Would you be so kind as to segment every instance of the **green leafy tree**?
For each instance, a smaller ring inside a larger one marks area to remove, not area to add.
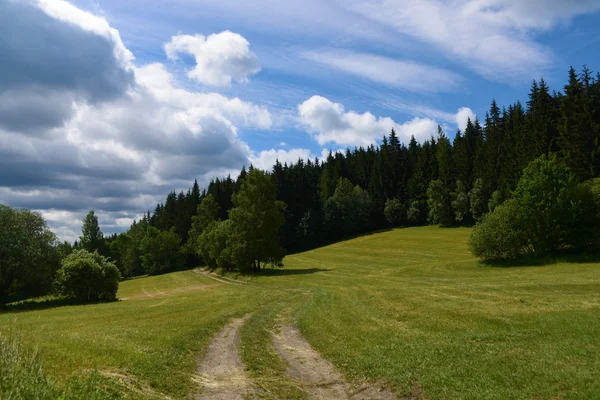
[[[398,198],[396,198],[387,200],[385,206],[384,211],[385,217],[388,222],[393,225],[400,225],[406,220],[407,216],[407,211],[403,204]]]
[[[411,202],[410,206],[407,212],[407,218],[409,222],[413,225],[422,225],[425,221],[425,206],[424,201],[416,200]]]
[[[517,213],[516,217],[521,223],[525,233],[530,240],[535,253],[540,254],[552,253],[575,239],[578,226],[581,222],[580,203],[577,197],[577,182],[574,175],[565,164],[554,156],[544,155],[534,161],[525,169],[514,193],[514,199],[517,206]]]
[[[192,224],[188,236],[189,236],[187,245],[190,250],[195,253],[198,248],[197,241],[202,233],[211,223],[216,222],[219,218],[220,207],[213,195],[209,194],[200,201],[200,203],[197,207],[196,215],[192,217]]]
[[[38,213],[23,209],[18,210],[0,204],[0,299],[9,294],[20,292],[27,292],[33,294],[42,294],[48,292],[51,288],[55,272],[60,266],[60,255],[56,247],[57,241],[55,235],[51,232],[42,216]]]
[[[182,256],[180,247],[181,243],[181,239],[177,234],[174,227],[167,231],[161,231],[153,227],[149,227],[146,232],[145,236],[141,243],[141,259],[142,265],[147,274],[151,275],[155,275],[173,271],[180,268],[182,263]]]
[[[58,243],[56,247],[59,255],[59,259],[62,261],[63,260],[74,251],[74,247],[71,243],[67,241],[63,241],[63,242]]]
[[[98,254],[98,252],[91,253],[83,249],[80,249],[75,251],[64,260],[61,268],[57,274],[56,284],[59,294],[65,297],[75,299],[82,301],[108,301],[115,300],[118,288],[118,284],[121,277],[118,269],[109,259]]]
[[[489,201],[488,202],[488,206],[489,212],[492,212],[505,201],[505,197],[501,191],[497,190],[492,193],[492,194]]]
[[[482,179],[478,178],[474,183],[473,187],[469,193],[470,207],[472,217],[475,221],[479,221],[488,211],[487,206],[487,202],[485,201],[484,184]]]
[[[236,266],[231,256],[231,250],[227,246],[232,244],[230,240],[233,236],[233,224],[231,220],[226,220],[212,223],[203,230],[197,241],[197,250],[198,254],[202,259],[207,267],[211,269],[221,268],[225,270],[234,270]]]
[[[82,230],[82,234],[80,238],[79,243],[80,247],[90,252],[98,251],[102,254],[104,241],[104,237],[99,225],[98,219],[93,210],[86,215],[86,216],[83,220]]]
[[[429,213],[428,218],[429,222],[436,224],[438,223],[444,226],[452,225],[453,219],[450,202],[450,197],[447,186],[440,180],[435,180],[430,182],[427,192],[428,196],[428,203]]]
[[[241,270],[255,269],[260,271],[261,265],[281,266],[285,251],[280,243],[280,232],[285,220],[284,215],[285,203],[277,200],[275,194],[275,189],[270,176],[259,170],[254,169],[249,172],[238,193],[233,195],[233,206],[228,215],[233,227],[228,243],[231,263]]]
[[[456,188],[452,195],[452,200],[451,205],[455,215],[455,220],[460,223],[465,223],[468,219],[470,202],[466,187],[459,179],[456,183]]]

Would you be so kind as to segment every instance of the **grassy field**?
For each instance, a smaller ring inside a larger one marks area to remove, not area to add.
[[[291,398],[304,396],[287,383],[281,363],[269,347],[268,335],[280,313],[289,314],[310,343],[329,360],[352,382],[384,381],[401,396],[421,393],[426,399],[551,399],[600,399],[600,263],[553,263],[542,266],[496,267],[479,264],[467,251],[468,229],[420,228],[401,229],[370,235],[285,258],[285,269],[247,280],[243,285],[229,285],[192,271],[133,280],[121,283],[118,303],[60,307],[44,310],[1,313],[0,330],[16,332],[28,346],[39,348],[45,371],[59,381],[93,368],[131,388],[128,396],[185,398],[194,388],[192,373],[210,338],[231,318],[254,313],[242,331],[241,354],[252,376],[272,392]]]

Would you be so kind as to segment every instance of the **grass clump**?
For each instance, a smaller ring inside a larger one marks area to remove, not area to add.
[[[123,399],[123,395],[110,388],[115,386],[109,384],[106,378],[95,372],[91,373],[86,376],[79,376],[71,378],[64,386],[58,384],[46,376],[42,368],[38,352],[24,347],[15,335],[0,335],[0,398],[8,400],[34,399],[45,400],[66,400],[71,399],[108,400]]]

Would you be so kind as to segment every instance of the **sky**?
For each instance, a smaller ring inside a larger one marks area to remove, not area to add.
[[[493,98],[501,105],[526,100],[533,79],[544,77],[552,89],[561,91],[570,65],[600,70],[600,0],[267,0],[0,0],[0,204],[40,211],[60,239],[73,241],[80,235],[82,219],[89,210],[96,210],[104,234],[125,231],[133,221],[165,199],[170,190],[187,190],[196,179],[203,188],[215,177],[236,176],[245,164],[269,170],[277,158],[283,163],[323,156],[332,151],[379,143],[393,127],[406,144],[413,134],[419,142],[436,136],[439,124],[451,138],[466,125],[468,118],[483,118]]]

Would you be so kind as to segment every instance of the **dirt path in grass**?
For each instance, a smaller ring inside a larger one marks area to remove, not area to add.
[[[395,394],[378,385],[370,385],[366,384],[356,387],[347,383],[339,372],[335,369],[333,365],[312,348],[299,331],[290,324],[282,321],[279,332],[273,335],[273,344],[276,351],[288,364],[287,373],[306,389],[309,395],[309,399],[320,400],[354,399],[369,400],[389,400],[398,398]]]
[[[238,282],[232,279],[225,277],[217,276],[213,273],[209,271],[201,269],[194,269],[193,271],[196,273],[200,274],[207,277],[208,278],[217,281],[221,283],[233,285],[238,286],[246,286],[247,284],[240,282]]]
[[[195,399],[227,400],[244,400],[244,395],[251,392],[251,382],[239,357],[238,348],[240,336],[240,329],[249,317],[248,315],[243,318],[235,319],[227,325],[214,337],[209,345],[205,356],[198,369],[198,378],[201,388]]]

